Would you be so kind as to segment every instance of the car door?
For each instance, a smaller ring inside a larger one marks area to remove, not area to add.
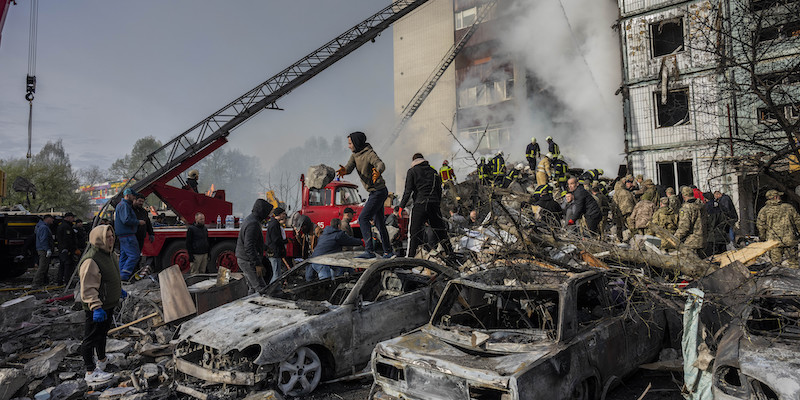
[[[576,284],[576,315],[578,322],[578,335],[582,340],[589,364],[602,373],[615,375],[626,366],[627,352],[624,326],[621,316],[610,308],[606,294],[606,282],[603,276],[596,275]]]
[[[427,323],[430,318],[430,309],[429,294],[431,290],[431,279],[424,279],[411,282],[412,278],[419,279],[419,275],[411,271],[410,265],[396,264],[371,275],[369,281],[363,285],[360,295],[360,299],[353,311],[353,343],[352,347],[355,351],[354,359],[357,365],[368,361],[373,348],[378,342],[401,335]]]

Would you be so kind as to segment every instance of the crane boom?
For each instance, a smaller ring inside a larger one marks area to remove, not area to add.
[[[276,101],[369,41],[374,40],[379,34],[393,23],[429,0],[397,0],[275,75],[226,105],[148,155],[128,182],[134,182],[130,188],[144,195],[154,193],[181,215],[181,210],[174,208],[168,194],[158,188],[164,188],[168,182],[197,162],[227,142],[226,138],[234,128],[264,109],[277,109]],[[109,205],[118,203],[121,193],[105,204],[99,215],[103,214]],[[187,214],[182,216],[191,220]]]

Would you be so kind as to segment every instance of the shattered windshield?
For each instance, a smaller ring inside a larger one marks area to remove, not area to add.
[[[357,188],[347,187],[340,187],[336,189],[335,202],[336,205],[352,205],[359,204],[361,201]]]
[[[754,334],[775,338],[785,338],[800,339],[800,299],[796,296],[765,296],[759,298],[754,301],[752,310],[746,324],[748,331]]]
[[[511,287],[507,290],[487,290],[455,283],[449,286],[442,299],[432,321],[439,328],[469,333],[474,330],[490,332],[489,341],[523,342],[546,338],[553,339],[557,337],[559,318],[559,293],[554,290],[525,290]]]
[[[306,281],[306,266],[311,265],[308,263],[302,263],[281,278],[279,282],[269,287],[267,292],[267,296],[288,300],[296,301],[300,300],[319,301],[326,301],[334,305],[341,305],[344,300],[355,285],[362,273],[358,271],[349,271],[337,276],[333,279],[314,279],[310,281]]]

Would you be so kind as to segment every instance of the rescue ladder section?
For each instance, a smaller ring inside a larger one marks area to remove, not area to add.
[[[419,108],[438,82],[444,73],[477,30],[477,29],[490,14],[495,5],[497,0],[492,0],[482,5],[478,18],[464,34],[458,42],[454,44],[439,63],[423,85],[421,86],[403,110],[400,120],[387,141],[384,150],[390,146],[396,141],[406,124]]]
[[[265,108],[277,109],[276,101],[369,41],[373,40],[384,30],[396,21],[427,2],[429,0],[398,0],[355,26],[230,103],[162,146],[148,156],[129,181],[137,180],[131,187],[136,191],[146,195],[152,193],[154,184],[165,184],[211,152],[225,143],[230,131]],[[103,212],[111,201],[118,202],[120,194],[104,205]],[[169,199],[161,199],[168,203]]]

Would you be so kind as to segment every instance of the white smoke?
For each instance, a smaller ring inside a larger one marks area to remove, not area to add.
[[[543,152],[547,152],[546,136],[552,136],[572,166],[584,168],[603,168],[607,176],[615,176],[618,165],[624,163],[623,148],[624,138],[621,96],[614,95],[621,82],[620,48],[618,32],[611,28],[618,16],[617,2],[613,0],[518,0],[512,7],[511,14],[517,16],[501,35],[503,51],[521,56],[519,62],[544,85],[543,89],[559,102],[555,108],[551,98],[529,93],[527,105],[521,107],[516,117],[510,148],[515,156],[522,152],[532,135],[537,138]]]

